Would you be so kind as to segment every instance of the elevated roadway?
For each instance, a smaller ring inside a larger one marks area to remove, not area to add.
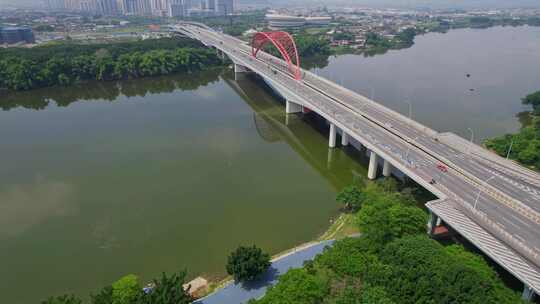
[[[259,52],[256,58],[251,55],[251,47],[244,42],[232,37],[195,24],[184,24],[174,27],[176,31],[217,49],[228,56],[235,64],[235,72],[253,71],[259,75],[286,99],[288,112],[294,112],[306,107],[328,120],[330,126],[329,147],[336,147],[336,130],[341,130],[342,144],[347,144],[347,138],[352,137],[372,152],[368,177],[376,178],[378,156],[384,159],[383,174],[387,176],[392,165],[440,198],[426,205],[432,213],[431,230],[442,221],[456,230],[524,283],[524,299],[540,292],[540,202],[540,178],[538,174],[497,156],[450,133],[441,134],[374,101],[307,71],[302,70],[302,81],[296,80],[284,61],[267,53]],[[441,165],[448,169],[441,170]]]

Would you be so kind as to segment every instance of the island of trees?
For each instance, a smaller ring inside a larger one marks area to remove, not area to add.
[[[485,141],[485,146],[503,157],[508,157],[517,161],[533,169],[538,170],[540,169],[540,91],[536,92],[528,95],[522,99],[523,104],[531,105],[533,109],[529,114],[531,117],[531,123],[525,126],[518,132],[514,134],[508,134]]]
[[[208,49],[192,40],[185,39],[163,38],[159,39],[109,44],[94,44],[86,45],[70,43],[64,43],[26,49],[18,48],[0,49],[0,88],[15,90],[28,90],[36,88],[60,85],[65,86],[87,80],[106,80],[127,79],[195,71],[220,64],[220,60],[212,50]]]

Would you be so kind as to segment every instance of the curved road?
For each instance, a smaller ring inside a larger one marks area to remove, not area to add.
[[[193,304],[239,304],[246,303],[251,299],[256,299],[261,297],[265,294],[267,287],[276,283],[279,276],[285,273],[292,268],[298,268],[302,267],[304,261],[313,259],[317,254],[321,253],[326,246],[331,246],[335,240],[328,240],[310,246],[284,256],[272,262],[270,267],[259,280],[245,284],[232,282],[206,297],[193,302]]]

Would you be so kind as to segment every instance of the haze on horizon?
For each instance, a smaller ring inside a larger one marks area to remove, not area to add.
[[[386,7],[401,8],[462,8],[466,9],[477,8],[495,9],[498,8],[540,8],[540,1],[538,0],[443,0],[237,0],[240,4],[247,5],[251,3],[258,4],[263,4],[271,6],[275,5],[276,7],[293,6],[304,4],[323,6],[341,5],[358,6]],[[0,0],[0,9],[18,7],[26,7],[24,8],[34,7],[39,8],[44,6],[44,0]]]

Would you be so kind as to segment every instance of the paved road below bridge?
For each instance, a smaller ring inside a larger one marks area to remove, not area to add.
[[[292,268],[299,268],[303,266],[304,261],[311,260],[318,254],[322,252],[325,247],[333,244],[334,240],[328,240],[304,248],[284,256],[274,261],[269,269],[265,273],[262,278],[254,282],[245,285],[240,283],[229,283],[224,288],[220,289],[206,297],[195,301],[194,304],[239,304],[246,303],[251,299],[256,299],[262,297],[265,293],[268,287],[276,283],[279,276],[285,273]]]

